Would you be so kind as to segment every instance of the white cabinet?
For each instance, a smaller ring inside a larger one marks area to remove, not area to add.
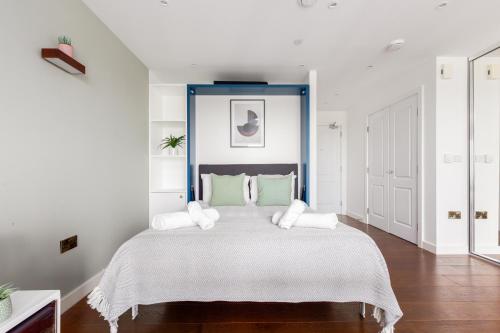
[[[167,193],[150,193],[150,223],[155,214],[159,214],[183,210],[186,208],[186,192],[171,192]]]
[[[14,292],[11,296],[12,304],[12,315],[6,320],[0,323],[0,332],[41,332],[60,333],[60,290],[23,290]]]
[[[150,84],[150,124],[149,128],[150,154],[149,190],[150,194],[150,223],[153,215],[185,209],[186,204],[187,182],[187,157],[185,152],[187,143],[186,140],[181,148],[160,150],[160,145],[163,139],[172,135],[176,137],[186,136],[187,130],[186,117],[187,113],[186,104],[186,84]]]

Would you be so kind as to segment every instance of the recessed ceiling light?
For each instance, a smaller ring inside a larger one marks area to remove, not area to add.
[[[400,39],[396,39],[390,42],[388,46],[386,48],[387,51],[391,51],[391,52],[400,50],[404,45],[405,44],[405,40],[401,38]]]
[[[434,8],[438,9],[441,9],[447,7],[449,4],[450,3],[449,0],[443,0],[445,1],[440,1],[436,7]]]
[[[168,0],[160,0],[160,4],[163,6],[167,6],[168,4]]]
[[[301,45],[303,42],[303,40],[301,39],[295,39],[293,42],[294,45],[297,46]]]
[[[328,5],[328,9],[332,9],[336,8],[339,4],[338,1],[334,1],[332,2]]]

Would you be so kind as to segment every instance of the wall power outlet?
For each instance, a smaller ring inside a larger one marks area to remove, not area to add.
[[[77,247],[77,235],[75,235],[73,236],[68,238],[60,241],[60,252],[61,254],[66,252],[76,247]]]
[[[448,219],[461,219],[461,211],[449,211],[448,214]]]

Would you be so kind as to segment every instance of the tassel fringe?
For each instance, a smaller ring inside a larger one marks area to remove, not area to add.
[[[394,333],[394,326],[387,326],[385,325],[384,314],[384,310],[378,307],[374,307],[373,314],[374,319],[383,327],[380,333]]]
[[[87,300],[87,302],[92,309],[94,309],[100,313],[106,320],[110,321],[109,314],[110,309],[110,305],[107,301],[102,291],[99,287],[97,287],[88,295]]]
[[[110,319],[109,317],[110,305],[106,299],[102,291],[98,286],[87,296],[87,302],[91,308],[97,310],[104,318],[104,319],[108,321],[110,326],[110,333],[117,333],[118,329],[118,324],[116,319]]]

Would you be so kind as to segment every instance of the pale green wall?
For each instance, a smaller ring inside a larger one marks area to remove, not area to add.
[[[79,0],[3,0],[0,12],[0,275],[0,283],[11,281],[21,288],[72,290],[105,267],[118,246],[131,236],[148,226],[148,106],[148,70],[93,13]],[[40,58],[40,48],[55,46],[58,34],[66,34],[72,37],[75,48],[75,56],[87,66],[87,76],[71,76]],[[65,254],[59,254],[59,240],[77,233],[79,240],[79,247]]]

